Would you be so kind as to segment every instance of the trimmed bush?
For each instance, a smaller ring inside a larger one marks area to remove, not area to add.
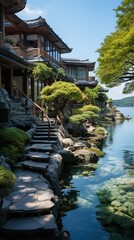
[[[24,148],[25,143],[29,140],[29,137],[24,131],[14,127],[10,128],[4,128],[0,129],[0,154],[6,156],[4,157],[9,157],[10,163],[11,164],[12,164],[17,161],[20,154]]]
[[[101,127],[97,127],[94,132],[94,133],[103,137],[105,137],[106,136],[106,132],[105,128]]]
[[[5,169],[4,167],[0,166],[0,198],[2,198],[8,194],[11,190],[13,186],[15,183],[16,178],[14,174],[9,170]]]
[[[91,105],[86,105],[81,108],[77,109],[75,109],[73,110],[73,114],[81,114],[88,111],[91,111],[97,114],[102,110],[98,107],[90,104]]]
[[[99,118],[98,115],[91,111],[85,111],[87,112],[83,112],[82,114],[77,114],[70,117],[70,121],[73,123],[79,123],[86,122],[87,121],[91,123],[95,123]]]

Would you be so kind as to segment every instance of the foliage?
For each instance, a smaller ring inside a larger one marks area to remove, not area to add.
[[[33,70],[33,75],[35,79],[37,79],[47,81],[54,81],[55,77],[55,74],[52,68],[48,67],[46,64],[42,63],[37,63]]]
[[[68,101],[74,101],[78,102],[82,101],[82,93],[80,89],[74,84],[69,82],[59,81],[54,83],[50,86],[46,86],[46,87],[42,89],[41,94],[41,99],[48,103],[53,103],[55,111],[59,112],[59,111],[63,112],[66,105]]]
[[[90,104],[91,105],[86,105],[81,108],[80,111],[83,112],[87,111],[91,111],[95,113],[99,113],[101,110],[99,107],[95,106]]]
[[[104,137],[106,134],[106,130],[102,127],[97,127],[94,132],[96,134]]]
[[[113,104],[119,107],[130,107],[134,106],[134,96],[130,97],[124,98],[123,99],[115,100],[114,99]]]
[[[87,97],[88,100],[86,100],[87,103],[94,104],[96,103],[96,99],[98,98],[98,90],[95,89],[97,88],[91,89],[88,87],[85,88],[85,93]]]
[[[76,114],[72,116],[69,118],[72,123],[78,123],[87,122],[87,121],[93,124],[97,121],[99,117],[97,116],[99,115],[91,111],[85,111],[87,112],[83,112],[82,114]]]
[[[8,194],[11,190],[13,186],[15,183],[15,179],[16,179],[14,174],[9,170],[6,170],[4,167],[0,166],[0,198],[2,198]]]
[[[113,99],[111,98],[107,100],[107,103],[113,103]]]
[[[98,63],[99,61],[99,66],[96,72],[97,75],[102,83],[107,85],[109,87],[117,86],[121,84],[122,82],[133,81],[134,79],[133,73],[134,61],[134,20],[133,16],[134,8],[134,1],[132,0],[123,0],[120,6],[115,10],[117,18],[117,22],[116,31],[107,36],[101,46],[100,49],[97,50],[99,54]],[[131,85],[128,89],[127,93],[134,90],[134,85]]]
[[[18,158],[20,154],[23,149],[25,144],[29,139],[28,135],[22,130],[12,127],[14,128],[4,128],[0,129],[0,154],[4,155],[5,157],[9,157],[9,159],[11,162],[11,164],[15,162]]]

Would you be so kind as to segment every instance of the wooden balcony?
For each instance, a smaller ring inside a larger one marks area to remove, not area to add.
[[[22,47],[13,47],[13,49],[16,55],[17,54],[19,56],[24,58],[28,60],[32,59],[32,58],[40,56],[47,61],[52,61],[50,62],[55,63],[58,67],[62,67],[60,68],[66,69],[66,68],[62,63],[57,61],[51,57],[51,56],[47,54],[47,52],[39,48],[33,48],[25,49],[24,46],[22,50]]]
[[[11,49],[13,49],[15,54],[26,59],[27,59],[27,51],[18,47],[14,47]]]

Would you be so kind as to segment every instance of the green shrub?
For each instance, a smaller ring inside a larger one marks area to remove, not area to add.
[[[11,190],[14,184],[15,184],[15,180],[16,180],[15,176],[10,170],[6,170],[4,167],[0,166],[0,198],[2,198],[8,194]]]
[[[97,121],[99,117],[98,116],[98,115],[91,111],[86,111],[81,114],[77,114],[70,117],[70,121],[74,123],[79,123],[86,122],[87,121],[91,123],[95,123],[95,121]]]
[[[102,127],[97,127],[94,132],[94,133],[98,135],[105,136],[106,134],[106,130]]]
[[[29,139],[29,137],[24,131],[14,127],[12,128],[4,128],[0,129],[0,154],[6,156],[4,157],[9,157],[10,162],[11,164],[15,162],[18,158],[23,149],[25,144]]]
[[[90,104],[91,105],[86,105],[81,108],[77,109],[75,109],[73,110],[73,114],[81,114],[88,111],[91,111],[97,114],[102,110],[98,107]]]

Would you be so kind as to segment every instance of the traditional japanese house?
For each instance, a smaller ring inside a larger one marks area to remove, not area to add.
[[[98,83],[94,76],[90,76],[90,73],[94,71],[95,66],[95,62],[90,62],[87,58],[86,60],[82,60],[70,58],[64,58],[63,57],[62,62],[66,67],[67,74],[73,77],[75,81],[74,82],[79,88],[83,90],[86,87],[94,88]]]
[[[6,16],[5,28],[6,38],[11,40],[13,43],[12,50],[15,54],[23,59],[27,60],[28,63],[35,64],[39,62],[43,62],[43,63],[47,64],[53,68],[66,68],[62,63],[61,54],[69,53],[73,50],[67,46],[63,41],[52,29],[47,23],[45,19],[41,17],[33,20],[24,21],[15,15],[13,14]],[[20,81],[19,86],[26,94],[31,95],[33,99],[36,99],[40,91],[46,82],[39,79],[35,81],[29,71],[29,75],[27,81],[27,85],[25,82],[25,87],[23,83],[24,79]],[[24,73],[28,71],[22,68],[22,70]]]

